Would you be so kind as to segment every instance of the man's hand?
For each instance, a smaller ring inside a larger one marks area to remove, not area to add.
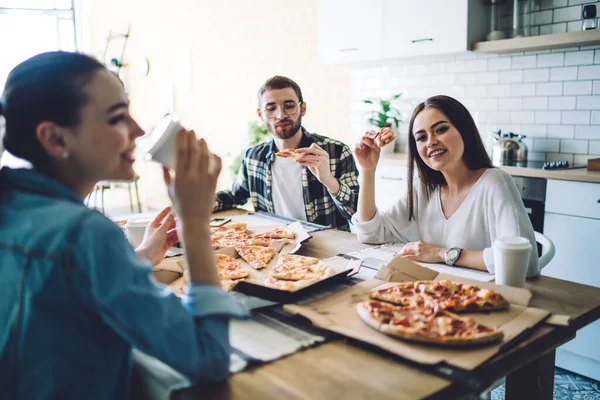
[[[173,246],[179,241],[177,232],[175,219],[171,212],[171,207],[164,208],[146,229],[143,241],[136,251],[141,257],[145,258],[151,262],[153,266],[158,264],[164,257],[168,248]]]
[[[340,188],[340,183],[332,174],[330,166],[330,158],[328,153],[315,143],[314,143],[309,147],[296,149],[296,151],[302,155],[295,160],[301,165],[306,166],[317,179],[320,182],[325,185],[332,194],[337,194]]]
[[[444,257],[445,249],[433,246],[428,244],[421,241],[416,242],[411,242],[406,244],[401,251],[396,254],[405,258],[417,261],[431,263],[435,263],[444,262]]]

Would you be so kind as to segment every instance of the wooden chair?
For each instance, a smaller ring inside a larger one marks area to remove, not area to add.
[[[89,206],[92,195],[94,198],[94,205],[97,209],[98,202],[97,198],[99,192],[101,201],[100,205],[101,210],[104,214],[104,192],[107,190],[121,188],[126,188],[128,192],[131,212],[134,212],[134,201],[133,199],[132,186],[135,191],[135,196],[136,196],[138,212],[141,213],[142,211],[138,185],[139,177],[137,174],[134,179],[130,181],[112,180],[101,181],[97,183],[92,191],[88,195],[84,203]]]

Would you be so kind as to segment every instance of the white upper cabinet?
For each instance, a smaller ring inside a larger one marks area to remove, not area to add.
[[[484,39],[488,29],[488,9],[481,0],[319,0],[319,48],[322,61],[329,63],[347,63],[460,52],[469,51],[472,43]]]
[[[318,18],[319,26],[318,37],[320,60],[326,63],[348,63],[381,59],[382,55],[382,38],[383,0],[318,0]]]

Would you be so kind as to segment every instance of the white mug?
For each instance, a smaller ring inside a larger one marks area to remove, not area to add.
[[[145,216],[136,216],[128,219],[126,225],[127,231],[127,235],[130,242],[134,248],[138,247],[142,242],[144,238],[146,227],[152,222],[152,218]]]
[[[532,245],[529,239],[516,236],[505,236],[503,237],[498,237],[494,242],[492,246],[494,259],[495,283],[501,285],[505,285],[524,288]]]

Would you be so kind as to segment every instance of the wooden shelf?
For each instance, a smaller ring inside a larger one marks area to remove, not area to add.
[[[473,44],[472,51],[476,52],[491,53],[507,53],[525,51],[531,51],[571,47],[593,45],[600,44],[600,30],[597,29],[593,30],[562,33],[498,40],[493,41],[477,42]]]

